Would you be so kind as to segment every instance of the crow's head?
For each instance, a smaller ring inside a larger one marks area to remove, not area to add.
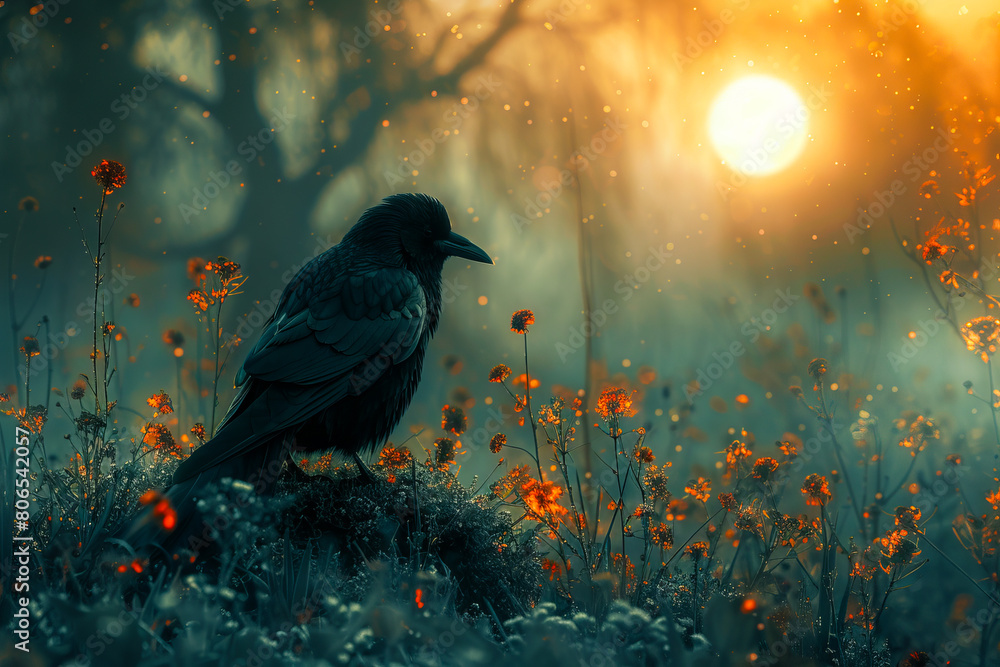
[[[352,238],[373,243],[394,256],[398,256],[407,264],[436,264],[451,256],[492,264],[492,260],[487,253],[467,239],[451,231],[451,224],[444,206],[436,199],[424,194],[405,193],[388,196],[381,203],[366,210],[344,240]]]

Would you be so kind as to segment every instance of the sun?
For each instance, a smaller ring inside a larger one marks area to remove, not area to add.
[[[730,168],[748,176],[761,176],[775,173],[790,166],[800,154],[809,140],[809,110],[793,87],[781,80],[770,76],[754,75],[737,79],[718,94],[709,112],[708,129],[711,142],[717,153]]]

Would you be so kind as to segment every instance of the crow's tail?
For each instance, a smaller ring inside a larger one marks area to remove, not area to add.
[[[240,456],[231,458],[168,487],[160,493],[150,493],[145,498],[148,504],[115,537],[128,543],[137,553],[154,561],[164,561],[185,565],[212,558],[217,554],[219,546],[216,541],[220,520],[215,519],[211,507],[204,511],[198,510],[198,501],[205,496],[207,487],[227,478],[247,482],[258,495],[271,495],[288,450],[281,436],[273,436],[258,443]],[[217,443],[213,440],[202,447],[210,447]]]

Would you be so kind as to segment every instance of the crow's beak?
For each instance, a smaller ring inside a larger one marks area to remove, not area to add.
[[[443,253],[448,256],[459,257],[483,263],[494,264],[491,258],[487,253],[464,237],[452,231],[447,238],[435,242],[436,247]]]

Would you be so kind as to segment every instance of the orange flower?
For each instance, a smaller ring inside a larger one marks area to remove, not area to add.
[[[921,518],[921,510],[913,506],[898,506],[895,510],[895,525],[901,526],[905,529],[916,532],[917,530],[917,523]]]
[[[666,524],[661,522],[657,525],[649,527],[651,542],[662,550],[668,550],[673,548],[674,541],[672,528]]]
[[[401,469],[410,467],[413,458],[411,452],[407,449],[398,448],[388,443],[381,451],[379,457],[378,465],[384,468],[395,469]]]
[[[523,309],[513,313],[511,321],[511,331],[520,334],[528,334],[528,329],[527,327],[534,324],[535,320],[534,314],[531,310]]]
[[[489,446],[491,452],[495,454],[499,453],[506,444],[507,442],[507,438],[505,434],[501,433],[497,433],[491,438]]]
[[[727,466],[734,469],[739,462],[748,458],[753,452],[747,448],[746,444],[739,440],[735,440],[725,449]]]
[[[632,406],[634,392],[630,393],[623,389],[616,387],[610,387],[602,392],[598,400],[596,410],[605,420],[610,421],[622,416],[627,417],[635,416],[636,411]]]
[[[206,434],[206,430],[204,424],[199,422],[194,425],[190,430],[190,431],[199,441],[202,445],[207,439]]]
[[[185,339],[183,333],[174,329],[168,329],[163,333],[162,338],[163,342],[166,344],[174,347],[183,345]]]
[[[954,250],[954,247],[940,244],[939,242],[934,239],[930,239],[924,246],[922,253],[922,258],[927,264],[931,264],[935,260]]]
[[[489,373],[488,377],[488,381],[497,383],[502,382],[512,373],[509,367],[503,364],[500,364],[493,367]]]
[[[718,496],[718,500],[723,508],[728,511],[733,511],[739,509],[739,503],[737,502],[733,493],[720,493]]]
[[[442,429],[450,432],[457,436],[461,436],[466,431],[468,422],[464,412],[460,407],[452,407],[446,404],[442,409],[442,421],[441,425]]]
[[[933,195],[940,194],[940,190],[936,181],[932,180],[926,180],[921,186],[918,193],[925,198],[930,199]]]
[[[825,477],[816,473],[812,473],[806,477],[802,487],[801,492],[807,496],[806,501],[808,505],[825,505],[832,497],[827,481]]]
[[[82,399],[85,395],[87,386],[86,381],[79,379],[74,383],[70,392],[71,399],[78,400]]]
[[[196,285],[200,285],[206,278],[205,272],[206,268],[206,262],[203,258],[197,257],[192,257],[188,259],[187,266],[187,275]]]
[[[700,501],[705,502],[710,498],[711,486],[710,480],[708,480],[700,476],[696,481],[691,481],[685,488],[685,492],[693,496]]]
[[[818,382],[827,371],[827,361],[823,358],[814,358],[809,364],[806,372]]]
[[[24,337],[22,346],[20,350],[25,356],[29,358],[40,355],[40,347],[37,339],[29,336],[30,337]]]
[[[434,441],[435,451],[435,455],[434,462],[436,469],[446,472],[455,461],[457,445],[456,442],[449,438],[439,438]]]
[[[91,172],[98,184],[102,186],[105,195],[109,195],[113,193],[115,189],[121,188],[127,180],[127,175],[125,169],[121,163],[109,160],[103,160]]]
[[[52,264],[52,260],[51,256],[41,255],[35,259],[34,264],[35,267],[41,269],[45,269]]]
[[[562,565],[556,561],[548,558],[543,558],[541,565],[542,569],[549,572],[549,580],[551,581],[558,577],[560,577],[562,572]]]
[[[647,469],[643,478],[643,482],[647,489],[652,500],[661,500],[666,502],[670,500],[671,494],[667,487],[668,476],[664,473],[660,467],[650,464]]]
[[[655,460],[655,456],[649,447],[637,445],[634,447],[633,456],[639,463],[644,463],[648,464],[653,462]]]
[[[546,515],[555,520],[569,511],[557,501],[563,493],[563,488],[554,482],[550,481],[540,482],[531,477],[520,484],[519,493],[525,504],[537,520],[541,521]]]
[[[699,541],[691,544],[685,548],[684,553],[696,561],[697,561],[708,556],[710,544],[706,541]]]
[[[778,463],[773,457],[761,457],[763,458],[758,458],[753,467],[752,474],[753,477],[762,481],[766,481],[769,477],[778,467]]]
[[[1000,341],[1000,319],[990,316],[982,316],[969,321],[960,331],[966,342],[968,350],[978,353],[984,362],[988,362],[991,355],[996,352],[998,341]]]
[[[186,298],[194,303],[195,307],[201,312],[207,311],[209,306],[208,296],[202,289],[191,289]]]
[[[525,464],[516,467],[508,472],[490,487],[492,494],[499,498],[504,498],[521,485],[528,477],[529,466]]]
[[[166,425],[158,423],[148,423],[143,430],[144,435],[142,441],[147,451],[152,451],[156,460],[163,460],[167,458],[175,458],[180,459],[182,455],[180,447],[174,439]]]
[[[148,405],[153,408],[155,412],[159,413],[168,414],[173,412],[171,400],[165,392],[161,392],[150,397],[147,400]]]

